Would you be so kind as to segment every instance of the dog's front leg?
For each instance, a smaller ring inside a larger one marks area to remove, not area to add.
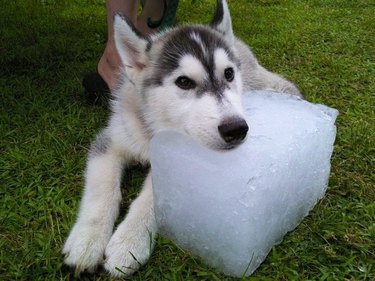
[[[98,151],[98,145],[103,145],[103,143],[96,143],[101,140],[100,134],[96,141],[91,148],[86,170],[85,188],[77,220],[64,246],[63,253],[65,256],[65,263],[70,266],[75,267],[76,274],[86,270],[90,272],[94,270],[98,264],[102,262],[104,251],[112,234],[114,223],[118,215],[121,198],[120,186],[122,169],[124,160],[123,156],[113,149],[107,147],[105,151]]]
[[[128,213],[125,219],[118,227],[107,246],[105,253],[106,259],[104,265],[106,269],[114,276],[118,277],[131,274],[147,261],[151,253],[155,237],[157,232],[157,228],[154,214],[153,201],[153,196],[151,176],[150,172],[145,181],[141,192],[131,205]]]

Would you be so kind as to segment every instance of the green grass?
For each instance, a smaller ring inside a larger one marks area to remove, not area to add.
[[[94,106],[85,99],[80,83],[84,73],[94,70],[105,44],[106,34],[104,0],[56,1],[19,0],[15,1],[2,1],[0,12],[0,212],[0,280],[72,280],[74,274],[62,265],[61,247],[75,218],[83,183],[82,174],[89,144],[99,128],[105,125],[109,110],[106,102]],[[286,235],[282,243],[274,247],[265,261],[252,277],[244,280],[375,280],[375,250],[375,172],[375,47],[375,3],[371,0],[354,1],[346,0],[291,0],[238,0],[228,2],[232,11],[233,25],[237,35],[250,44],[263,65],[290,78],[303,90],[308,100],[321,103],[337,108],[341,113],[337,121],[338,131],[332,163],[332,171],[327,194],[295,231]],[[233,280],[208,267],[160,236],[151,259],[131,280]],[[186,0],[181,3],[178,13],[179,22],[208,22],[214,7],[214,1],[194,1]],[[127,187],[123,190],[125,210],[137,192],[144,175],[143,170],[134,170],[126,177]],[[94,275],[84,275],[82,280],[110,280],[105,273],[99,272]]]

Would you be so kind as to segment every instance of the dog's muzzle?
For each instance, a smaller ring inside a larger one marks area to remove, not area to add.
[[[234,144],[239,143],[244,140],[247,134],[249,128],[245,120],[241,118],[237,117],[232,117],[234,118],[229,118],[224,120],[218,127],[219,132],[224,141],[228,144]]]

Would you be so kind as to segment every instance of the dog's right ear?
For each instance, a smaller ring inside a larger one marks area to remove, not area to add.
[[[129,67],[137,71],[141,71],[147,64],[146,48],[149,43],[146,37],[143,36],[128,19],[118,14],[116,14],[114,18],[114,38],[116,47],[123,64],[125,67]]]

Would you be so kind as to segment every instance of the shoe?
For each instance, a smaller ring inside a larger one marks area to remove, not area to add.
[[[164,7],[163,14],[160,20],[155,20],[155,21],[150,18],[148,18],[147,23],[148,27],[152,29],[159,28],[157,29],[161,30],[165,29],[173,25],[175,21],[175,17],[179,1],[180,0],[169,0],[167,5],[167,0],[164,0],[163,3],[164,3]],[[145,4],[146,0],[142,0],[141,2],[142,8]]]
[[[110,93],[110,90],[107,84],[98,72],[94,72],[86,74],[83,78],[82,83],[82,84],[84,88],[86,96],[95,100],[99,98],[99,97],[106,96]]]

